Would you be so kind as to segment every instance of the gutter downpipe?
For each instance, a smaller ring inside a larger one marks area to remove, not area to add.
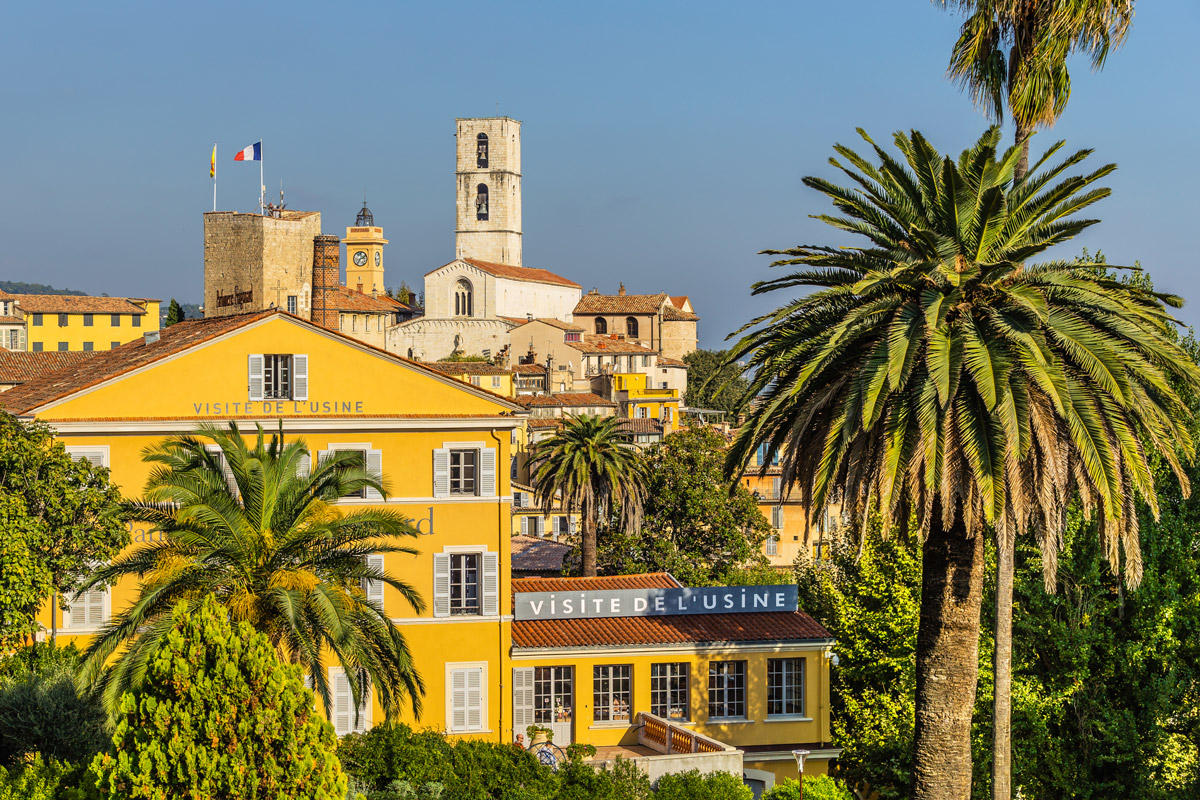
[[[505,673],[503,633],[502,576],[501,568],[498,568],[497,583],[497,591],[501,596],[497,598],[498,622],[497,634],[499,685],[498,733],[501,737],[500,744],[504,743],[503,733],[505,729],[503,722],[504,717],[505,697],[503,690]],[[498,498],[497,503],[498,529],[498,558],[501,553],[505,532],[502,505]],[[501,440],[494,428],[488,431],[496,443],[497,461],[501,452]],[[496,475],[496,487],[499,498],[500,476]],[[511,580],[511,560],[510,562],[510,582]],[[547,374],[547,384],[549,381],[549,374]],[[510,588],[510,604],[511,602],[511,586]],[[516,732],[514,729],[514,742]],[[499,463],[497,469],[499,473]]]

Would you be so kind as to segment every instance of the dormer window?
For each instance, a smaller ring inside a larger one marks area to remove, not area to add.
[[[565,332],[564,337],[564,342],[581,342],[581,334],[578,332]],[[565,368],[563,364],[558,367],[561,369]]]
[[[489,155],[488,150],[488,137],[484,132],[477,135],[477,168],[482,169],[488,168]]]

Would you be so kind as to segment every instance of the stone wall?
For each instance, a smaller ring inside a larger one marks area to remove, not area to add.
[[[698,343],[697,322],[688,320],[682,321],[664,321],[662,325],[662,354],[668,357],[682,360],[686,355],[695,351]]]
[[[401,356],[428,361],[435,361],[448,356],[454,351],[456,341],[461,352],[468,355],[480,355],[487,349],[493,357],[504,347],[509,345],[511,325],[500,320],[458,318],[452,319],[434,319],[423,317],[386,329],[386,349]]]
[[[206,316],[211,317],[251,312],[272,307],[288,309],[288,296],[296,297],[297,314],[308,318],[314,236],[320,235],[320,214],[316,212],[283,211],[280,218],[234,212],[210,212],[204,214],[204,307]]]
[[[495,263],[522,266],[522,212],[520,122],[506,117],[456,120],[456,256],[474,258]],[[488,187],[488,219],[478,220],[476,200],[480,183]],[[482,133],[488,136],[488,162],[486,167],[478,166],[478,135]]]

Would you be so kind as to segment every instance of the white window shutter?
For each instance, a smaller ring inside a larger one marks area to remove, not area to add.
[[[513,507],[518,509],[523,507],[523,492],[519,491],[513,491]]]
[[[545,517],[539,516],[535,518],[536,520],[536,535],[540,537],[545,536]]]
[[[466,689],[466,705],[467,711],[466,726],[468,730],[481,730],[483,726],[482,689],[482,669],[477,667],[465,671],[467,680]]]
[[[527,728],[534,723],[534,668],[513,668],[513,724],[515,733],[524,734]]]
[[[496,449],[481,449],[481,471],[480,496],[495,496],[497,492],[496,467]]]
[[[777,529],[782,529],[784,526],[784,511],[782,506],[777,505],[772,507],[772,526]]]
[[[352,698],[348,678],[341,669],[331,669],[331,687],[333,694],[333,721],[336,735],[341,736],[351,733],[352,715]]]
[[[495,616],[499,614],[499,554],[495,552],[486,552],[482,554],[483,568],[482,583],[483,597],[483,616]]]
[[[520,529],[521,535],[529,535],[528,524],[529,520],[529,516],[521,516],[520,519]]]
[[[575,517],[569,517],[569,531],[571,535],[575,535],[577,531],[577,526]]]
[[[298,460],[298,476],[302,478],[307,478],[311,472],[311,454],[304,453]]]
[[[304,354],[296,354],[292,356],[292,399],[297,400],[307,400],[308,396],[308,376],[307,372],[308,366],[308,355]]]
[[[772,480],[772,496],[777,499],[781,499],[781,477],[774,477]]]
[[[439,448],[433,451],[433,485],[435,497],[449,497],[450,449]]]
[[[366,450],[366,469],[372,475],[382,479],[382,455],[381,450]],[[364,493],[366,499],[373,500],[382,500],[383,496],[380,492],[370,487],[366,487]]]
[[[384,591],[386,584],[380,580],[368,579],[364,581],[364,591],[368,601],[376,603],[382,607],[384,600]],[[380,554],[367,555],[366,562],[368,567],[381,573],[384,571],[384,556]]]
[[[248,399],[251,401],[259,401],[263,400],[264,390],[264,356],[260,354],[252,354],[248,356]]]
[[[440,554],[436,553],[433,556],[434,570],[433,617],[450,617],[449,609],[450,601],[450,555],[444,553]]]
[[[451,715],[449,727],[451,731],[462,731],[466,729],[467,723],[467,674],[470,670],[460,669],[451,670]]]
[[[87,623],[89,627],[96,627],[104,624],[106,615],[105,611],[107,591],[102,589],[89,592],[85,595],[87,607]]]

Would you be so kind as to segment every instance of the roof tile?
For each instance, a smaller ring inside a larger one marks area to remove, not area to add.
[[[594,393],[575,393],[566,392],[547,395],[521,395],[516,398],[516,402],[527,407],[560,407],[583,406],[596,406],[615,407],[616,404]]]
[[[507,265],[466,258],[460,260],[496,277],[517,280],[551,284],[581,289],[580,285],[548,270]],[[437,271],[433,270],[427,275]]]
[[[20,294],[7,298],[15,302],[18,309],[25,313],[57,313],[80,314],[84,313],[146,315],[146,310],[132,302],[131,298],[113,297],[99,297],[72,295],[30,295]]]
[[[20,384],[41,376],[48,375],[64,367],[77,365],[97,355],[95,352],[71,351],[12,351],[0,349],[0,384]]]
[[[565,345],[585,353],[595,353],[642,354],[647,355],[656,353],[656,351],[616,337],[616,335],[583,334],[581,342],[567,342]]]

